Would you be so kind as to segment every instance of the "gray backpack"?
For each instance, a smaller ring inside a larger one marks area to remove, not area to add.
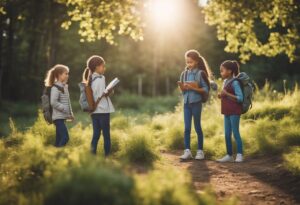
[[[41,95],[42,109],[43,115],[45,120],[48,124],[52,124],[53,122],[52,117],[52,113],[51,98],[51,88],[53,87],[45,87],[43,93],[42,97]],[[64,88],[54,84],[53,86],[55,86],[59,91],[64,92]]]
[[[80,94],[79,103],[82,110],[82,111],[87,112],[91,112],[90,105],[88,101],[88,100],[86,92],[86,83],[85,83],[82,82],[78,84],[80,90]],[[91,83],[92,85],[93,81],[97,79],[97,78],[101,78],[101,76],[98,76],[93,79],[92,79]]]
[[[250,78],[245,72],[241,72],[236,78],[240,84],[242,89],[243,95],[242,110],[242,114],[246,113],[248,110],[252,108],[252,101],[254,89],[254,86],[251,79]]]

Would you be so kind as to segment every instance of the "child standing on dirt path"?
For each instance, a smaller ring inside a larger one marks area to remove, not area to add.
[[[239,82],[236,77],[239,73],[239,65],[237,61],[226,60],[222,63],[220,67],[220,73],[223,80],[224,78],[223,90],[217,95],[221,100],[221,111],[224,116],[225,138],[227,153],[223,158],[216,160],[219,162],[233,162],[232,144],[231,137],[232,133],[233,133],[237,146],[237,153],[236,157],[235,162],[243,162],[243,150],[242,141],[239,130],[240,118],[241,113],[242,115],[242,110],[243,94],[241,86]]]
[[[184,123],[185,127],[184,132],[184,144],[185,148],[184,153],[179,159],[184,160],[192,159],[193,157],[190,146],[191,125],[192,117],[194,120],[194,125],[198,138],[198,148],[197,153],[195,159],[200,160],[204,159],[203,144],[203,134],[201,126],[201,121],[202,103],[207,99],[210,87],[209,79],[210,73],[211,73],[206,61],[200,54],[197,50],[190,50],[186,52],[185,57],[187,67],[185,69],[181,74],[180,79],[178,83],[182,92],[184,100]]]
[[[111,147],[110,128],[110,113],[113,113],[115,110],[109,96],[112,91],[113,90],[109,90],[106,94],[104,93],[106,86],[104,73],[105,71],[105,62],[103,58],[99,56],[95,55],[90,57],[87,61],[87,67],[83,75],[83,81],[85,81],[92,87],[94,101],[97,101],[97,99],[104,95],[101,99],[97,105],[96,109],[91,114],[93,129],[93,135],[91,143],[91,152],[96,155],[98,142],[102,131],[104,139],[104,148],[105,156],[109,156]]]
[[[56,129],[56,136],[55,147],[62,147],[66,145],[69,140],[69,136],[67,128],[65,124],[65,120],[74,120],[74,116],[72,110],[69,94],[67,82],[69,77],[69,69],[67,66],[58,64],[56,65],[48,71],[45,81],[45,86],[51,87],[51,92],[50,103],[52,107],[52,119],[55,125]]]

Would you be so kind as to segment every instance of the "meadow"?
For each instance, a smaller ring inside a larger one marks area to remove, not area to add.
[[[127,94],[114,97],[113,101],[118,111],[113,114],[111,122],[112,154],[109,158],[103,158],[103,142],[101,137],[97,155],[93,157],[89,152],[92,130],[88,114],[81,112],[75,102],[73,103],[76,118],[75,122],[69,124],[70,141],[66,147],[58,149],[53,146],[55,138],[55,131],[54,126],[46,124],[37,106],[16,104],[1,111],[7,119],[1,119],[1,125],[0,152],[0,205],[17,204],[23,205],[56,204],[99,204],[99,200],[105,204],[115,205],[120,204],[158,205],[179,204],[218,204],[213,190],[209,186],[199,194],[194,190],[190,173],[170,167],[161,156],[162,152],[174,151],[183,149],[183,123],[182,104],[179,94],[176,90],[172,96],[166,97],[150,98]],[[244,144],[246,157],[270,155],[279,156],[282,160],[284,168],[295,175],[300,175],[300,92],[297,86],[292,90],[283,93],[275,91],[270,84],[266,83],[264,87],[256,90],[252,109],[241,117],[241,133]],[[204,143],[204,150],[207,159],[213,160],[225,154],[225,148],[223,130],[223,117],[220,113],[220,102],[216,97],[216,93],[212,92],[209,102],[204,105],[202,119],[202,125],[205,138]],[[18,108],[24,112],[8,119],[11,110]],[[221,204],[238,204],[237,200],[232,196]],[[192,149],[196,152],[196,134],[192,131]]]

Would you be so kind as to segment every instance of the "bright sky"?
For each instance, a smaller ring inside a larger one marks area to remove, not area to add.
[[[172,25],[177,25],[177,24],[182,16],[183,12],[182,10],[182,6],[185,0],[149,0],[149,4],[148,5],[150,13],[151,18],[153,19],[155,24],[160,27],[166,27]],[[198,3],[199,6],[205,6],[208,2],[208,0],[199,0]]]

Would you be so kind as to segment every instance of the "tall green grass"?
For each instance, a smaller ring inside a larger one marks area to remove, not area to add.
[[[158,103],[152,98],[145,113],[138,111],[118,112],[112,115],[111,125],[112,153],[109,159],[103,159],[103,137],[100,138],[99,151],[95,157],[90,154],[90,143],[92,135],[92,127],[90,123],[90,117],[86,113],[76,112],[77,122],[68,125],[69,129],[70,140],[66,147],[59,149],[53,146],[55,139],[55,130],[53,125],[47,125],[43,119],[41,112],[29,128],[19,130],[13,119],[9,119],[10,129],[9,134],[0,139],[0,185],[0,205],[5,204],[52,204],[62,200],[64,204],[75,204],[85,200],[87,204],[92,204],[96,201],[105,201],[111,204],[120,204],[122,199],[129,204],[187,204],[216,204],[216,198],[211,190],[206,190],[200,196],[194,192],[190,177],[187,173],[176,170],[169,166],[157,166],[164,163],[160,156],[161,150],[183,150],[183,103],[178,103],[173,109],[165,108],[164,112],[153,114],[148,113],[151,109],[155,110]],[[274,154],[282,156],[286,168],[296,174],[300,173],[299,153],[300,141],[300,92],[297,87],[285,94],[274,92],[268,83],[262,90],[257,90],[254,97],[253,108],[246,114],[242,116],[240,129],[244,144],[245,156]],[[204,151],[208,159],[215,159],[225,154],[223,117],[220,113],[220,102],[216,97],[216,93],[212,93],[210,101],[203,106],[202,119],[202,126],[204,134]],[[197,148],[197,136],[192,130],[192,151],[195,152]],[[146,168],[142,174],[137,174],[135,170],[141,167]],[[236,200],[232,199],[227,202],[234,205]],[[113,191],[109,191],[105,187],[114,187]],[[91,190],[86,188],[88,183]]]

